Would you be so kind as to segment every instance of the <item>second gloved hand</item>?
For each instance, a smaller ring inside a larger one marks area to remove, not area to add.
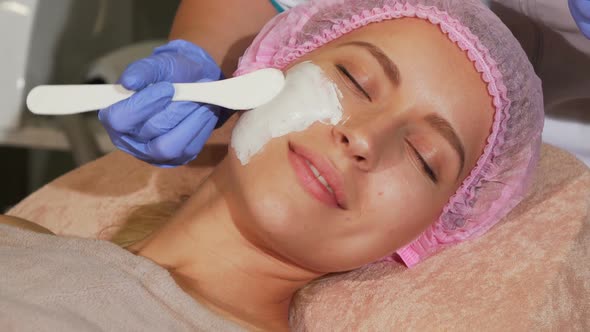
[[[171,83],[183,83],[213,81],[222,78],[221,70],[210,56],[201,48],[187,41],[176,40],[156,49],[150,57],[137,61],[128,67],[119,80],[126,89],[140,91],[129,98],[100,111],[99,118],[115,146],[139,159],[161,167],[171,167],[185,164],[196,158],[218,122],[223,123],[229,115],[228,111],[215,106],[189,102],[173,102],[174,89]]]
[[[569,0],[569,7],[573,17],[581,31],[586,37],[590,39],[590,0]]]

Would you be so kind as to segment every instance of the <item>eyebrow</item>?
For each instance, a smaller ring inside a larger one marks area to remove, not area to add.
[[[458,171],[457,177],[458,179],[463,170],[465,161],[465,150],[461,140],[452,126],[448,121],[437,114],[429,114],[424,118],[427,123],[449,142],[452,148],[456,151],[459,156],[460,160],[460,167]]]
[[[388,78],[394,86],[399,86],[401,81],[400,71],[396,65],[380,48],[373,44],[367,42],[361,41],[353,41],[340,45],[342,46],[346,46],[350,45],[364,48],[375,58],[383,69],[384,72]]]

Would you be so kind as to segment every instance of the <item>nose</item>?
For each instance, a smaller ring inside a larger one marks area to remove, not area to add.
[[[332,137],[336,146],[344,151],[345,155],[351,159],[355,166],[364,171],[369,171],[375,168],[379,162],[378,143],[378,134],[369,123],[353,123],[351,120],[332,127]]]

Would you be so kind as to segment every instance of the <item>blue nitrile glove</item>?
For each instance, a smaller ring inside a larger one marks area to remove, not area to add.
[[[581,31],[586,37],[590,39],[590,0],[569,0],[569,7],[573,17]]]
[[[176,40],[156,49],[152,55],[130,65],[120,78],[120,82],[126,89],[139,91],[129,98],[104,109],[99,112],[99,119],[106,129],[115,146],[139,159],[161,167],[172,167],[185,164],[196,158],[218,122],[222,124],[231,115],[229,111],[216,106],[189,102],[172,102],[174,88],[170,82],[180,83],[214,81],[222,78],[221,70],[215,62],[202,48],[183,40]]]

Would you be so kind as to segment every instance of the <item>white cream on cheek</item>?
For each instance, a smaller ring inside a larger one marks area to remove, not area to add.
[[[285,86],[278,96],[268,103],[262,106],[244,113],[239,120],[232,133],[231,145],[242,165],[246,165],[255,154],[259,152],[271,139],[283,136],[290,133],[305,130],[317,121],[333,125],[338,124],[342,118],[342,106],[340,102],[342,95],[335,83],[326,76],[320,67],[310,62],[303,62],[291,68],[286,74]]]

